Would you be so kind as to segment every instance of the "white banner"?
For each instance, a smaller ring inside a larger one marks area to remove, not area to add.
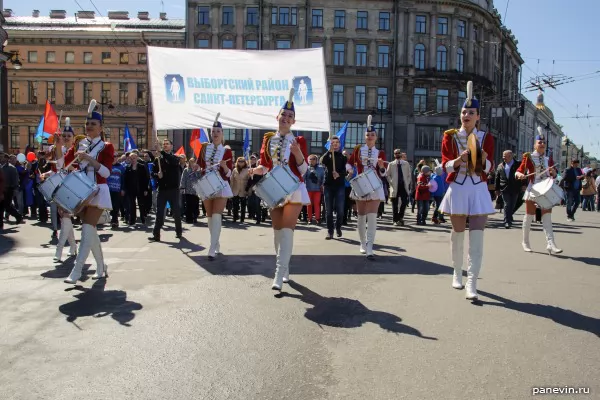
[[[155,129],[194,129],[202,127],[212,127],[216,114],[221,113],[220,120],[224,128],[277,129],[276,117],[288,97],[290,88],[296,88],[294,100],[297,121],[291,129],[301,131],[330,131],[329,106],[323,52],[321,48],[292,50],[258,51],[164,48],[160,47],[148,47],[148,62]]]

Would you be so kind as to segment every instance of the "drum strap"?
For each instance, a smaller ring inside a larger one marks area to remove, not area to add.
[[[100,143],[104,143],[103,140],[100,140],[94,144],[93,145],[88,147],[85,151],[85,153],[90,154]],[[87,175],[88,168],[88,165],[84,166],[86,167],[83,167]],[[94,182],[96,182],[96,175],[94,172]],[[88,140],[89,142],[89,139]]]

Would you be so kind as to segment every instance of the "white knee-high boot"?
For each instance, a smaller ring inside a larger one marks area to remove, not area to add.
[[[289,265],[293,249],[293,241],[294,231],[289,228],[283,228],[280,232],[281,238],[280,236],[279,257],[278,256],[279,262],[276,269],[272,289],[275,290],[281,290],[285,276],[289,281]]]
[[[211,223],[210,224],[210,246],[208,255],[209,259],[215,259],[221,230],[221,226],[222,214],[213,214]]]
[[[466,298],[470,300],[477,299],[477,280],[482,266],[483,248],[483,240],[484,234],[483,230],[469,230],[469,243],[468,266],[468,275],[466,287]]]
[[[85,263],[89,254],[94,240],[93,235],[95,231],[95,227],[88,224],[83,224],[82,227],[81,241],[80,241],[78,253],[74,266],[68,278],[63,282],[73,284],[80,280],[82,274],[82,270]]]
[[[368,213],[367,216],[367,221],[366,244],[366,253],[369,258],[373,257],[373,247],[376,234],[377,226],[377,213]]]
[[[547,241],[547,250],[549,254],[556,253],[562,253],[563,250],[557,247],[554,240],[554,236],[552,223],[551,214],[547,213],[542,215],[542,222]]]
[[[530,244],[529,235],[531,227],[534,217],[534,215],[525,214],[523,218],[522,229],[522,234],[523,238],[522,243],[523,250],[526,252],[532,252]]]
[[[57,246],[55,255],[53,261],[58,262],[62,260],[63,249],[67,241],[69,242],[70,248],[69,256],[75,255],[77,251],[76,250],[76,243],[74,237],[74,232],[72,222],[70,217],[61,219],[61,227]]]
[[[358,215],[357,220],[357,228],[359,236],[360,244],[360,253],[365,254],[366,252],[366,232],[367,216],[365,215]]]
[[[274,245],[276,257],[276,269],[281,267],[280,253],[281,237],[282,235],[281,230],[274,230]],[[288,270],[288,274],[284,275],[283,278],[283,283],[287,283],[289,280],[289,272]]]
[[[91,247],[91,251],[96,262],[96,271],[92,278],[93,279],[99,279],[105,277],[109,277],[107,272],[108,266],[104,262],[103,251],[102,253],[101,242],[96,228],[93,233],[93,241]]]
[[[452,287],[456,289],[463,289],[462,280],[462,271],[464,256],[464,240],[465,232],[458,232],[452,231],[451,236],[451,248],[452,264],[454,269],[453,276]]]

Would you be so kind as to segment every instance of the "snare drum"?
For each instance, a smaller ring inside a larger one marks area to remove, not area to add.
[[[53,201],[66,211],[72,214],[76,214],[99,192],[99,187],[89,178],[85,172],[81,171],[77,171],[69,174],[65,177],[61,184],[56,190],[54,194]]]
[[[268,208],[274,208],[284,203],[286,198],[293,193],[299,188],[300,184],[299,180],[287,166],[275,166],[271,171],[264,175],[262,179],[254,186],[254,190],[257,196],[266,204]]]
[[[368,169],[361,174],[350,180],[350,184],[353,190],[358,198],[362,198],[367,196],[372,193],[378,190],[382,187],[382,183],[374,169]]]
[[[548,178],[544,180],[532,185],[530,190],[529,199],[533,201],[542,209],[550,209],[560,204],[564,197],[564,193],[560,186],[555,183],[553,178]]]
[[[202,178],[193,184],[193,187],[197,195],[203,200],[209,199],[217,194],[225,188],[225,181],[221,177],[219,173],[215,169],[210,171],[206,172]]]
[[[66,175],[66,174],[62,172],[57,172],[59,173],[55,173],[48,177],[41,183],[38,186],[39,191],[47,202],[51,202],[56,189],[60,186]]]

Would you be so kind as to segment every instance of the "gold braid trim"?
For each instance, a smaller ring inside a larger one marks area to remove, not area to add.
[[[206,161],[205,158],[207,147],[209,144],[209,142],[203,142],[205,143],[201,143],[201,149],[199,157],[204,162]]]
[[[529,152],[527,152],[523,154],[523,158],[525,158],[530,159],[531,157],[531,153]]]
[[[445,135],[454,135],[460,131],[457,129],[449,129],[444,132]]]
[[[272,160],[272,156],[270,146],[270,139],[277,134],[274,132],[266,132],[263,138],[265,148],[264,150],[265,154],[265,158],[267,158],[267,160]]]

